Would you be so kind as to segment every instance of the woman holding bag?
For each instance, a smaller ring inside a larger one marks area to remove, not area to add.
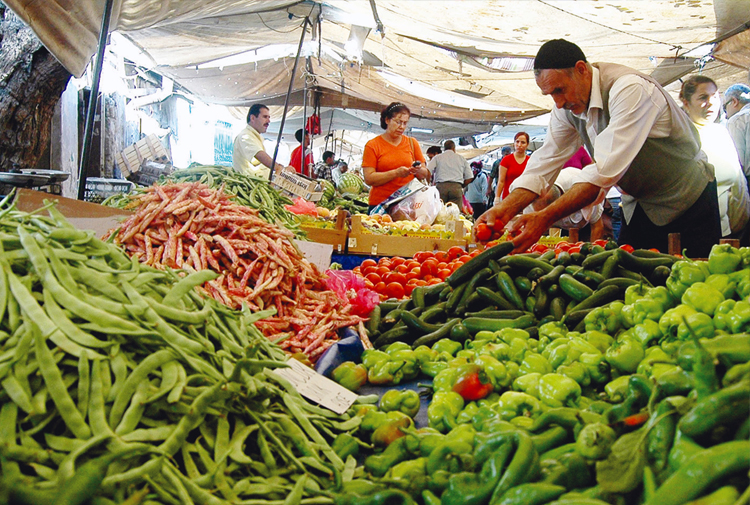
[[[425,160],[418,142],[414,139],[404,135],[410,116],[410,112],[407,106],[397,102],[393,102],[381,112],[381,126],[385,132],[367,142],[364,149],[362,165],[365,183],[371,186],[368,202],[371,210],[386,199],[393,193],[407,184],[416,177],[424,181],[430,174],[424,166]]]

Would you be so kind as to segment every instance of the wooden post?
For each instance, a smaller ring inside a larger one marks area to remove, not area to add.
[[[682,254],[681,247],[681,238],[680,233],[670,233],[668,236],[668,254],[673,255]]]
[[[579,241],[579,230],[574,228],[573,228],[568,230],[569,232],[569,242],[574,243]]]
[[[740,243],[739,239],[720,239],[720,244],[728,244],[735,248],[739,248],[740,247]]]

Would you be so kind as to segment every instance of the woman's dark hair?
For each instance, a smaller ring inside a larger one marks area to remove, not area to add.
[[[440,154],[442,152],[440,147],[438,146],[431,146],[427,149],[426,154],[432,154],[434,153],[435,155]]]
[[[699,85],[708,83],[712,84],[718,88],[714,80],[704,75],[692,75],[683,81],[679,96],[679,98],[689,103],[693,95],[696,91]]]
[[[514,137],[514,142],[521,136],[525,136],[528,144],[529,142],[530,144],[530,136],[525,132],[518,132]]]
[[[381,111],[380,120],[380,124],[382,129],[387,129],[386,120],[392,118],[400,113],[405,112],[410,115],[410,111],[407,106],[399,102],[393,102]]]
[[[295,137],[298,142],[302,143],[303,141],[303,131],[302,129],[298,129],[295,133]],[[305,131],[306,135],[310,133]]]

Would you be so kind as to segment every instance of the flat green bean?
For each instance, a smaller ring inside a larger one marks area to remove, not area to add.
[[[61,373],[42,335],[35,322],[31,322],[32,330],[35,336],[35,349],[39,367],[50,395],[66,425],[77,438],[87,439],[91,437],[91,431],[77,408],[64,384]]]
[[[151,385],[148,381],[143,381],[138,384],[128,407],[125,411],[119,423],[115,429],[115,434],[119,436],[132,432],[137,426],[146,409],[146,405],[145,400],[149,397]]]
[[[72,341],[84,347],[103,348],[109,347],[114,343],[101,340],[84,331],[70,320],[65,313],[55,301],[48,289],[43,291],[44,301],[44,310],[49,316],[50,320],[54,321],[60,330]]]
[[[32,404],[31,398],[21,385],[16,377],[11,374],[6,377],[2,382],[2,386],[12,401],[16,403],[22,410],[29,414],[34,414],[36,413]]]
[[[127,405],[139,384],[143,381],[147,380],[148,375],[169,361],[175,358],[174,353],[168,349],[164,349],[148,356],[132,371],[116,394],[109,416],[109,426],[115,426],[119,423]]]

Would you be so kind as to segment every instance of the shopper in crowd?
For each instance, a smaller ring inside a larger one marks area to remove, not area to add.
[[[499,177],[500,164],[505,156],[510,155],[513,151],[512,146],[503,146],[499,157],[493,164],[489,176],[489,182],[487,190],[487,206],[489,207],[493,206],[496,192],[496,189]]]
[[[295,137],[300,144],[300,145],[293,150],[290,159],[290,166],[294,167],[297,173],[307,176],[312,176],[312,168],[314,164],[312,151],[310,148],[310,136],[308,132],[301,129],[300,129],[295,132]],[[304,131],[304,143],[303,140],[303,131]]]
[[[652,78],[628,67],[609,63],[590,64],[578,45],[561,39],[545,42],[536,55],[534,66],[536,83],[544,95],[550,95],[555,102],[544,144],[532,157],[525,172],[514,182],[509,196],[479,218],[493,228],[501,228],[555,181],[565,161],[583,144],[596,162],[576,172],[579,181],[561,197],[541,211],[521,216],[511,225],[516,251],[524,251],[536,242],[553,223],[594,202],[602,190],[616,185],[621,189],[624,219],[618,241],[639,248],[656,248],[667,251],[669,233],[681,232],[681,241],[689,256],[707,257],[713,244],[718,243],[721,234],[716,183],[712,168],[701,149],[699,136],[686,114],[661,86]]]
[[[442,151],[440,146],[431,146],[426,150],[426,154],[428,158],[427,162],[428,161],[432,160],[436,155],[441,154]]]
[[[265,152],[261,134],[265,133],[270,123],[270,112],[267,106],[260,104],[255,104],[250,107],[247,117],[247,125],[235,138],[233,146],[233,169],[239,172],[263,178],[268,178],[270,174],[270,168],[273,163],[273,158]],[[276,163],[274,168],[278,171],[284,169],[283,165]],[[293,169],[288,167],[289,171]]]
[[[372,208],[386,200],[390,195],[411,181],[416,177],[422,180],[428,179],[429,173],[425,166],[425,160],[418,141],[404,134],[410,118],[410,111],[406,105],[394,101],[381,111],[380,120],[381,127],[385,132],[367,142],[364,149],[362,167],[365,183],[371,187],[369,197],[369,204]]]
[[[470,163],[473,175],[473,181],[466,186],[465,195],[473,210],[473,216],[475,220],[487,210],[485,197],[488,184],[488,176],[483,171],[483,164],[480,160]]]
[[[494,204],[498,204],[500,201],[508,196],[510,186],[524,171],[530,158],[526,153],[530,140],[529,135],[525,132],[518,132],[514,138],[514,152],[504,157],[501,161],[499,168],[499,176],[495,196]]]
[[[605,229],[603,221],[603,216],[605,196],[605,191],[601,190],[594,202],[553,223],[553,227],[569,230],[574,229],[582,230],[586,229],[583,234],[578,236],[582,240],[595,241],[605,237]],[[553,185],[541,193],[524,212],[527,213],[541,210],[549,206],[570,190],[577,181],[577,167],[564,167],[560,172]]]
[[[736,149],[727,129],[717,122],[721,109],[721,100],[716,83],[710,78],[704,75],[692,75],[683,82],[679,95],[685,110],[700,134],[701,146],[714,170],[717,184],[719,210],[723,237],[733,236],[739,238],[750,217],[750,196],[748,192],[747,181],[741,169]]]
[[[314,165],[313,172],[314,177],[318,179],[322,179],[331,181],[335,183],[332,173],[334,162],[335,153],[331,151],[325,151],[322,156],[323,160]]]
[[[727,118],[727,128],[735,144],[742,167],[749,184],[750,184],[750,87],[744,84],[734,84],[725,90],[724,99],[724,108]]]
[[[581,169],[584,167],[593,163],[593,161],[583,145],[581,146],[574,155],[569,158],[563,165],[564,168],[571,167]]]
[[[340,183],[343,174],[348,171],[348,164],[343,161],[338,161],[340,162],[336,163],[332,171],[332,175],[334,183],[337,187]]]
[[[454,141],[449,140],[444,143],[444,151],[440,154],[436,156],[428,163],[427,168],[432,177],[432,181],[437,188],[441,199],[445,204],[452,202],[462,209],[463,197],[463,188],[467,186],[473,179],[474,175],[470,166],[466,159],[462,156],[456,153],[456,147]]]

